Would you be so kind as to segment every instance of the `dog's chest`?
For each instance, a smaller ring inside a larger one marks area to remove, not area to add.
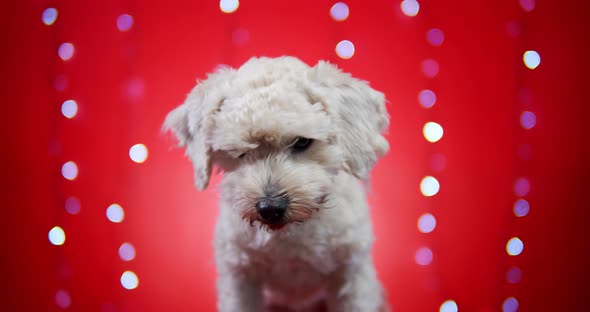
[[[308,289],[318,287],[324,284],[327,278],[336,268],[337,264],[332,247],[326,240],[313,235],[274,235],[260,231],[244,250],[247,256],[249,266],[253,273],[266,283],[282,288],[292,290],[304,288]]]

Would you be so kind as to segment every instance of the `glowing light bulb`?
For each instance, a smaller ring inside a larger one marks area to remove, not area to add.
[[[66,238],[64,230],[60,227],[58,226],[54,226],[49,232],[48,234],[48,238],[51,244],[58,246],[64,244]]]
[[[114,203],[116,204],[112,204],[107,208],[106,213],[108,220],[114,223],[119,223],[123,221],[125,216],[123,208],[118,204]]]
[[[62,174],[65,179],[69,180],[73,180],[77,178],[78,174],[78,168],[75,162],[71,161],[67,161],[62,167]]]
[[[441,125],[435,122],[426,122],[423,128],[423,134],[426,140],[432,143],[439,141],[442,137],[444,133],[443,129]]]
[[[415,0],[405,0],[400,3],[400,5],[401,9],[404,14],[411,17],[415,16],[418,14],[420,6],[418,2]]]
[[[447,300],[441,304],[439,311],[442,312],[458,312],[458,307],[455,301],[453,300]]]
[[[61,44],[59,48],[58,49],[58,54],[60,58],[64,61],[68,61],[73,57],[75,49],[73,44],[71,43],[66,42],[66,43]]]
[[[430,213],[426,213],[422,215],[421,215],[418,220],[418,228],[420,232],[425,233],[430,233],[435,229],[436,225],[436,221],[435,217],[431,214]]]
[[[422,180],[420,184],[420,189],[422,194],[426,197],[430,197],[435,195],[439,192],[440,188],[440,185],[437,179],[431,176],[427,176],[422,179]]]
[[[120,281],[122,286],[126,289],[130,290],[135,289],[138,287],[139,281],[137,276],[134,272],[130,271],[125,271],[121,276]]]
[[[130,148],[129,153],[131,160],[137,163],[141,163],[145,162],[148,156],[148,151],[147,147],[143,144],[135,144]]]
[[[532,70],[536,69],[540,64],[541,60],[540,56],[538,52],[531,50],[527,50],[523,55],[523,60],[526,67]]]
[[[517,256],[521,254],[523,250],[524,246],[523,242],[517,237],[512,237],[508,242],[506,246],[507,253],[511,256]]]
[[[331,7],[330,12],[331,17],[336,21],[340,21],[339,22],[343,21],[347,19],[349,15],[349,8],[345,3],[341,2],[337,2]]]
[[[58,16],[58,12],[57,9],[53,8],[48,8],[44,10],[42,14],[42,21],[45,25],[49,26],[54,24]]]
[[[238,9],[239,5],[239,1],[237,0],[221,0],[219,5],[222,12],[225,13],[232,13],[236,11]]]
[[[61,111],[63,115],[64,116],[69,119],[71,119],[76,116],[78,109],[77,102],[73,100],[68,100],[64,101],[61,107]]]
[[[340,58],[345,59],[349,59],[354,55],[355,51],[355,47],[353,43],[351,41],[347,40],[342,40],[337,44],[336,49],[336,53]]]

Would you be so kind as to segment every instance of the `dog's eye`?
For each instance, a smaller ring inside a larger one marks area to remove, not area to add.
[[[308,138],[298,137],[292,145],[291,148],[293,152],[302,152],[308,149],[311,144],[312,144],[313,140]]]
[[[247,154],[245,153],[243,153],[238,156],[239,159],[243,159]]]

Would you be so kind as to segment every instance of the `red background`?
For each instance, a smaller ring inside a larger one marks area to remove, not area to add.
[[[3,209],[0,305],[4,311],[60,311],[55,299],[57,290],[65,290],[71,298],[70,311],[215,311],[212,235],[216,214],[217,176],[208,190],[200,193],[192,185],[192,165],[159,129],[167,112],[181,103],[198,78],[203,78],[219,64],[238,66],[253,56],[295,55],[311,65],[325,58],[387,94],[391,123],[388,137],[392,149],[373,171],[371,199],[377,241],[374,251],[376,265],[395,311],[437,311],[444,300],[455,300],[460,311],[500,311],[504,300],[513,295],[520,303],[519,311],[581,311],[587,308],[589,249],[587,225],[589,221],[588,84],[587,12],[584,1],[539,1],[532,12],[525,12],[517,1],[420,1],[420,11],[414,18],[403,15],[398,1],[347,1],[351,15],[343,22],[334,21],[328,12],[335,1],[242,1],[236,13],[222,14],[217,1],[40,1],[5,2],[0,23],[3,41],[0,56],[2,72],[2,195]],[[525,196],[532,210],[522,219],[513,215],[514,181],[523,176],[531,182],[531,191]],[[441,124],[446,132],[438,143],[428,143],[422,135],[422,125],[431,119]],[[423,197],[418,186],[425,175],[434,175],[441,183],[441,191],[433,197]],[[143,165],[132,162],[128,155],[129,147],[140,142],[149,148],[149,157]],[[419,216],[430,211],[438,221],[431,234],[420,233],[415,225]],[[352,59],[340,59],[333,49],[343,38],[352,41],[357,49]],[[119,203],[127,213],[122,223],[110,223],[104,213],[110,203]],[[426,87],[437,93],[438,101],[430,110],[419,106],[417,94]],[[132,270],[139,276],[139,288],[126,291],[118,281],[123,271]],[[433,79],[424,77],[419,64],[428,57],[438,61],[441,71]],[[126,240],[136,246],[137,258],[128,262],[121,261],[116,250]],[[435,256],[430,266],[417,265],[414,258],[417,248],[429,246]],[[57,224],[66,231],[66,243],[56,247],[48,242],[48,231]],[[71,121],[60,114],[61,103],[69,98],[77,100],[79,112]],[[522,56],[525,50],[537,50],[542,62],[534,71],[524,67]],[[524,252],[513,258],[506,253],[506,241],[516,235],[524,242]],[[79,166],[79,176],[71,182],[61,176],[61,165],[72,160]],[[432,28],[440,28],[446,37],[440,48],[428,44],[425,33]],[[524,109],[536,114],[537,124],[530,131],[520,127],[519,116]],[[57,56],[58,47],[66,41],[76,46],[73,58],[65,62]],[[56,7],[60,13],[54,25],[43,25],[40,14],[48,7]],[[81,213],[72,216],[63,209],[69,195],[81,199]],[[116,17],[125,13],[134,17],[134,24],[127,32],[117,30]],[[514,265],[524,272],[520,283],[509,284],[504,275]],[[438,172],[429,165],[435,152],[444,155],[447,167]],[[248,32],[247,41],[236,44],[231,35],[240,28]],[[521,159],[517,152],[523,143],[531,147],[530,159]],[[510,35],[506,26],[511,20],[521,27],[517,36]],[[56,76],[68,82],[61,92],[54,87]]]

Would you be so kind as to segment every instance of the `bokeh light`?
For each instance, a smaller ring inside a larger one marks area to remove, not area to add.
[[[62,172],[63,177],[68,180],[73,180],[77,178],[78,174],[78,168],[75,162],[71,161],[68,161],[63,165],[61,170]]]
[[[57,19],[58,15],[58,13],[57,9],[53,8],[48,8],[44,10],[42,14],[42,21],[45,25],[50,26],[48,25],[53,25]]]
[[[70,214],[75,215],[79,213],[80,211],[80,201],[75,197],[70,197],[66,199],[65,204],[65,210]]]
[[[232,42],[237,46],[242,46],[248,42],[250,37],[250,34],[248,30],[244,28],[236,28],[232,33]]]
[[[145,162],[148,156],[148,151],[147,147],[143,144],[135,144],[130,148],[129,152],[129,156],[131,160],[137,163],[141,163]]]
[[[531,12],[535,8],[536,4],[536,1],[534,0],[519,0],[519,3],[522,9],[527,12]]]
[[[67,309],[71,304],[71,298],[68,292],[64,290],[58,290],[56,293],[55,298],[55,302],[57,306],[63,309]]]
[[[128,14],[121,14],[117,19],[117,27],[121,32],[125,32],[131,29],[132,25],[133,27],[134,20],[132,16]]]
[[[61,107],[61,111],[63,115],[64,116],[69,119],[71,119],[76,116],[78,109],[77,102],[73,100],[68,100],[64,101]]]
[[[109,206],[106,211],[106,215],[109,221],[113,222],[114,223],[119,223],[123,221],[125,216],[125,214],[123,208],[118,204],[114,203]]]
[[[429,44],[436,47],[441,46],[444,41],[444,34],[441,29],[436,28],[432,28],[434,29],[430,29],[427,33],[427,40]]]
[[[443,129],[441,125],[435,122],[427,122],[423,127],[423,134],[426,140],[432,143],[439,141],[442,137],[444,133]]]
[[[139,281],[137,276],[134,272],[130,271],[125,271],[121,276],[120,281],[122,286],[126,289],[130,290],[134,289],[138,287]]]
[[[400,3],[400,7],[403,13],[408,16],[412,17],[417,15],[419,11],[420,6],[418,2],[415,0],[405,0]]]
[[[512,284],[516,284],[520,282],[522,278],[522,272],[520,268],[516,267],[513,267],[509,269],[506,274],[506,279],[508,283]]]
[[[415,256],[415,260],[417,264],[422,266],[426,266],[431,264],[433,259],[433,254],[430,248],[426,247],[420,247],[416,252]]]
[[[510,256],[517,256],[521,254],[524,248],[524,245],[522,241],[517,237],[512,237],[508,242],[506,246],[506,250],[507,252]]]
[[[48,238],[51,244],[56,245],[63,245],[65,242],[66,237],[65,234],[64,230],[60,227],[58,226],[54,226],[48,233]]]
[[[336,53],[340,58],[345,59],[349,59],[354,55],[355,51],[355,47],[353,43],[351,41],[347,40],[341,40],[337,45],[335,49]]]
[[[420,105],[425,108],[430,108],[435,105],[437,99],[436,95],[432,90],[426,89],[420,91],[418,97]]]
[[[521,114],[520,119],[520,123],[523,128],[529,130],[527,129],[532,129],[536,124],[536,116],[533,112],[527,111],[525,111]]]
[[[532,70],[537,68],[540,64],[541,60],[540,56],[538,52],[531,50],[527,50],[523,55],[523,60],[526,67]]]
[[[58,49],[58,54],[60,58],[64,61],[68,61],[73,57],[75,50],[74,45],[71,43],[67,42],[61,44]]]
[[[428,78],[434,78],[439,72],[439,64],[436,60],[430,59],[425,59],[421,64],[421,69],[424,75]]]
[[[237,0],[221,0],[219,5],[222,12],[227,13],[232,13],[236,11],[238,9],[239,5],[239,1]]]
[[[427,176],[422,179],[422,180],[420,184],[420,188],[421,192],[424,196],[429,197],[436,195],[439,191],[440,189],[440,185],[437,179],[431,176]]]
[[[522,217],[526,216],[529,212],[530,206],[527,200],[523,199],[519,199],[514,203],[513,210],[514,214],[518,217]]]
[[[423,233],[430,233],[435,229],[436,225],[436,220],[434,216],[430,213],[425,213],[419,217],[417,226],[418,226],[419,231]]]
[[[517,299],[513,297],[508,297],[503,303],[502,308],[502,312],[514,312],[518,311],[519,303]]]
[[[343,21],[347,19],[349,15],[349,8],[345,3],[341,2],[337,2],[331,7],[330,12],[331,17],[336,21],[340,21],[339,22]]]
[[[442,303],[440,307],[439,312],[458,312],[458,307],[455,301],[453,300],[446,300],[446,301]]]
[[[118,252],[120,258],[124,261],[130,261],[134,259],[136,255],[136,252],[134,247],[131,243],[127,242],[125,242],[119,247]]]
[[[521,177],[516,180],[514,186],[514,191],[517,196],[522,197],[526,196],[530,191],[531,187],[529,180],[527,178]]]

